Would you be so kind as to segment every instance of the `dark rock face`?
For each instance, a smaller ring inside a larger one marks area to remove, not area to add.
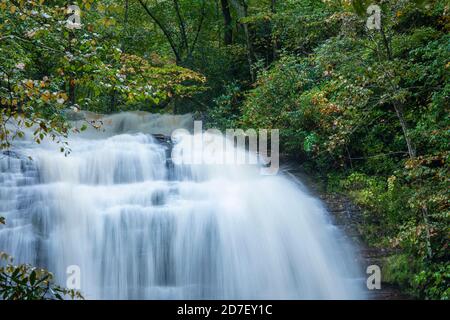
[[[85,114],[82,112],[77,112],[73,110],[69,109],[65,109],[63,112],[67,119],[67,120],[72,121],[76,121],[85,120]]]
[[[167,199],[166,200],[166,195],[164,191],[162,190],[158,190],[154,191],[151,197],[152,205],[156,206],[160,206],[165,204]]]
[[[162,144],[168,144],[172,145],[171,137],[161,134],[152,134],[152,135],[156,140]]]
[[[173,180],[173,170],[174,166],[171,157],[172,150],[173,148],[173,143],[171,138],[172,137],[161,134],[152,134],[152,137],[160,144],[165,147],[166,157],[166,167],[168,170],[168,180]]]
[[[390,249],[371,247],[364,242],[362,231],[360,227],[363,223],[363,211],[347,197],[341,194],[325,192],[320,184],[312,179],[302,171],[297,164],[290,164],[287,168],[281,171],[298,179],[307,186],[308,191],[316,197],[320,198],[326,207],[332,218],[335,225],[339,227],[356,247],[357,251],[358,262],[365,269],[371,265],[378,265],[381,269],[381,277],[382,281],[380,290],[368,290],[368,298],[375,300],[405,300],[413,298],[401,292],[400,289],[390,284],[383,282],[383,265],[386,258],[396,252]]]
[[[357,247],[358,251],[358,258],[360,265],[366,268],[371,265],[377,265],[381,267],[382,282],[380,290],[368,290],[370,299],[379,300],[401,300],[410,299],[412,298],[404,294],[395,286],[383,282],[383,265],[386,258],[396,252],[390,249],[369,247],[362,239],[363,238],[359,226],[363,223],[362,214],[362,209],[351,202],[351,200],[344,196],[336,193],[332,194],[320,192],[318,195],[325,204],[328,210],[334,219],[336,225],[341,228]]]

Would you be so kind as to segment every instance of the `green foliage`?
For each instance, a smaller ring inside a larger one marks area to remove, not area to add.
[[[65,25],[66,19],[66,1],[11,1],[0,0],[0,26],[0,148],[10,148],[12,139],[24,137],[26,128],[32,128],[34,140],[39,144],[46,136],[63,145],[63,150],[68,149],[65,140],[70,128],[65,116],[67,108],[80,109],[106,113],[120,110],[162,108],[167,106],[174,98],[187,97],[203,90],[204,77],[197,73],[177,65],[169,59],[160,57],[156,52],[152,54],[129,51],[125,52],[120,48],[125,46],[121,38],[124,31],[122,27],[117,27],[117,15],[122,13],[121,6],[108,1],[97,1],[94,8],[93,1],[83,1],[81,4],[83,28],[70,30]]]
[[[77,299],[83,299],[82,295],[77,291],[62,288],[54,283],[53,275],[44,269],[36,268],[27,264],[13,265],[13,258],[0,251],[0,297],[4,300],[62,300],[66,298]]]
[[[232,128],[238,127],[237,121],[239,118],[239,104],[242,100],[241,89],[238,83],[234,82],[225,86],[225,92],[214,100],[214,105],[208,113],[209,119],[208,123],[208,127],[212,128],[216,128],[220,130],[224,130]]]
[[[449,167],[448,163],[449,115],[449,7],[445,1],[382,1],[382,30],[366,30],[367,7],[374,1],[354,1],[350,2],[291,0],[279,5],[275,14],[268,15],[268,21],[274,24],[271,32],[279,47],[279,57],[269,66],[260,69],[253,87],[246,91],[240,107],[216,109],[210,113],[212,120],[227,118],[236,126],[280,129],[281,151],[302,161],[305,167],[327,176],[330,189],[346,193],[364,209],[364,219],[360,227],[367,242],[373,245],[392,248],[404,253],[386,262],[390,275],[389,281],[398,284],[415,295],[425,298],[448,298],[448,269]],[[261,24],[265,16],[260,14],[247,21],[252,24]]]
[[[408,292],[418,298],[437,299],[442,299],[446,300],[450,299],[449,280],[450,282],[450,266],[445,263],[441,263],[429,264],[417,261],[411,256],[404,254],[398,254],[389,257],[384,263],[383,276],[385,282],[398,284]]]
[[[414,265],[414,259],[410,256],[406,254],[396,254],[388,257],[383,263],[383,281],[387,283],[396,284],[405,289],[410,288],[413,284],[414,275],[412,271],[412,265],[416,270],[417,265]],[[409,293],[414,294],[414,292],[409,291]]]
[[[318,143],[319,137],[314,131],[320,121],[319,114],[314,107],[314,101],[317,90],[312,87],[318,75],[316,69],[310,67],[309,59],[299,59],[289,56],[280,58],[271,69],[261,71],[258,76],[257,87],[248,93],[242,109],[242,122],[244,126],[256,128],[281,128],[281,138],[282,148],[289,152],[297,152],[296,156],[301,157],[313,151]]]
[[[425,270],[420,271],[419,273],[415,275],[412,286],[418,290],[421,294],[421,298],[437,299],[441,299],[450,300],[450,267],[448,263],[439,263],[431,266]]]
[[[0,148],[9,148],[13,140],[31,132],[37,144],[47,137],[61,144],[63,153],[68,150],[64,140],[71,129],[77,133],[88,127],[70,128],[66,120],[67,111],[80,109],[104,113],[126,110],[149,110],[175,112],[192,112],[207,120],[207,126],[220,129],[231,128],[280,129],[281,152],[302,162],[303,166],[327,178],[330,190],[348,193],[364,210],[363,235],[370,244],[395,249],[402,252],[386,262],[390,281],[399,284],[419,297],[448,299],[448,292],[449,136],[450,8],[446,0],[367,1],[363,0],[209,1],[176,0],[172,1],[80,1],[83,28],[69,31],[65,26],[67,0],[48,1],[0,0]],[[371,4],[381,5],[382,22],[380,31],[366,29],[367,7]],[[222,6],[228,4],[228,14]]]
[[[331,7],[324,2],[311,0],[305,1],[280,1],[280,5],[277,12],[273,17],[273,35],[283,47],[291,52],[302,54],[311,53],[316,46],[331,36],[335,35],[338,30],[339,22],[340,18],[338,13],[334,15]]]

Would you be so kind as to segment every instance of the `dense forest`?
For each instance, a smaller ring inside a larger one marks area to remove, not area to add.
[[[373,246],[393,250],[383,269],[383,281],[400,286],[404,291],[418,298],[445,299],[450,298],[449,231],[449,183],[450,5],[444,0],[122,0],[85,0],[75,1],[53,0],[0,0],[0,146],[6,152],[24,133],[25,128],[33,127],[35,143],[50,139],[61,145],[61,151],[69,155],[71,146],[66,140],[67,134],[102,124],[88,122],[80,128],[71,127],[68,121],[80,110],[106,114],[134,110],[176,114],[191,113],[211,128],[255,128],[280,129],[280,149],[284,157],[299,164],[318,181],[323,181],[327,191],[346,194],[364,210],[364,219],[359,226],[366,242]],[[37,287],[49,279],[47,274],[33,271],[28,280]],[[26,274],[30,271],[25,267],[15,273],[14,268],[2,269],[2,277]],[[76,3],[80,10],[66,8]],[[19,297],[30,294],[25,288]]]

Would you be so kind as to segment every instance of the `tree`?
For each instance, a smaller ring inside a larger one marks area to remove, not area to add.
[[[232,19],[229,2],[228,0],[220,0],[221,4],[222,13],[224,22],[224,44],[227,45],[231,45],[233,41],[233,36]]]
[[[168,42],[176,59],[177,65],[184,65],[192,56],[198,42],[199,36],[202,30],[206,12],[206,1],[202,0],[199,10],[199,16],[195,26],[194,22],[189,27],[193,32],[191,39],[188,39],[187,28],[187,20],[183,17],[179,0],[172,0],[173,5],[172,8],[178,22],[166,25],[158,16],[156,12],[161,11],[157,4],[153,6],[149,6],[144,0],[138,0],[141,6],[152,20],[160,29],[162,31]],[[174,29],[177,31],[171,31],[173,24],[178,26]],[[174,34],[180,34],[179,40]],[[192,3],[190,3],[190,7],[193,8]]]
[[[61,144],[61,151],[68,152],[66,139],[70,127],[65,118],[67,108],[106,112],[117,111],[118,104],[123,109],[139,108],[143,104],[161,108],[168,105],[170,101],[179,96],[189,96],[202,90],[203,76],[153,55],[153,59],[141,57],[139,54],[125,53],[121,50],[120,33],[111,35],[111,28],[117,24],[115,18],[110,15],[110,11],[118,12],[118,5],[110,5],[108,1],[98,2],[95,11],[91,1],[83,1],[83,28],[70,30],[65,27],[66,15],[65,1],[58,1],[50,4],[24,1],[2,1],[0,49],[2,53],[0,60],[0,132],[1,148],[11,147],[11,140],[24,137],[26,129],[31,127],[35,141],[39,143],[47,136]],[[142,65],[129,67],[139,61]]]

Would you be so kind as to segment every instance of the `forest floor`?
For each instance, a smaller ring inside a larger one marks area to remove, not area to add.
[[[307,175],[298,166],[290,165],[281,170],[288,175],[293,176],[294,179],[298,179],[300,184],[304,185],[308,192],[321,200],[331,215],[334,222],[345,234],[348,239],[354,244],[357,249],[357,258],[359,263],[364,269],[370,265],[376,265],[380,266],[382,272],[384,260],[393,253],[390,249],[376,247],[372,247],[364,242],[361,227],[363,222],[362,209],[355,205],[349,198],[342,194],[326,192],[320,182],[314,181],[311,177]],[[412,297],[404,293],[396,286],[386,283],[382,279],[381,289],[377,290],[368,290],[368,298],[376,300],[404,300],[413,299]]]

